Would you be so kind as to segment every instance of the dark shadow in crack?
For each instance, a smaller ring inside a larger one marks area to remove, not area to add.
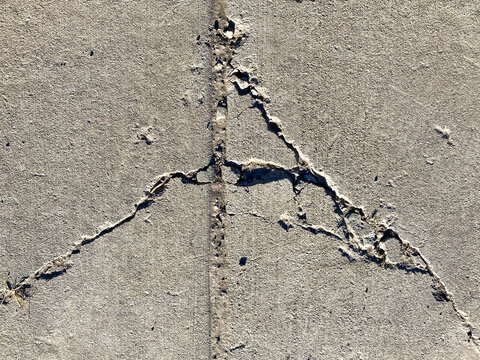
[[[41,274],[40,274],[38,278],[41,279],[48,281],[53,279],[66,273],[67,269],[67,268],[61,270],[49,273]]]
[[[292,184],[294,180],[291,174],[286,172],[272,169],[262,168],[257,169],[249,170],[243,170],[241,176],[239,180],[236,184],[237,186],[248,187],[261,184],[266,184],[272,182],[276,182],[284,179],[288,179]]]
[[[283,220],[278,220],[278,222],[277,222],[284,230],[288,232],[289,230],[290,229],[294,227],[290,224],[289,224]]]
[[[342,256],[343,256],[351,263],[358,261],[350,254],[343,249],[342,248],[338,248],[338,250]]]

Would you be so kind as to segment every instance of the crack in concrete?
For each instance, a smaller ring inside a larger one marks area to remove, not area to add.
[[[154,202],[155,198],[163,193],[166,189],[169,182],[175,179],[180,179],[184,182],[199,185],[206,185],[211,183],[197,180],[198,173],[208,170],[213,164],[213,160],[208,164],[198,169],[186,173],[179,171],[165,173],[159,176],[155,182],[141,199],[134,205],[134,209],[128,214],[113,224],[105,224],[96,234],[88,236],[83,236],[80,241],[75,242],[72,248],[68,251],[52,259],[41,266],[29,275],[24,277],[14,284],[10,284],[8,275],[5,281],[3,289],[0,290],[0,304],[8,303],[10,299],[15,299],[19,306],[23,306],[28,296],[28,290],[36,280],[44,279],[48,280],[65,273],[71,266],[68,262],[71,257],[79,253],[82,247],[95,241],[134,219],[139,211],[148,207]]]
[[[274,173],[280,173],[292,182],[292,189],[296,196],[302,190],[298,188],[301,183],[307,183],[322,188],[335,204],[336,212],[342,219],[342,223],[338,225],[343,229],[350,249],[371,260],[387,267],[397,267],[405,270],[421,272],[430,274],[429,266],[420,255],[419,251],[406,241],[401,239],[397,232],[383,224],[377,222],[375,216],[367,216],[362,208],[354,205],[345,197],[339,194],[333,185],[329,185],[329,180],[314,168],[306,167],[302,165],[290,168],[272,162],[256,159],[251,159],[244,163],[227,160],[226,166],[236,169],[240,175],[238,180],[233,184],[239,186],[250,186],[258,182],[258,178],[262,178],[262,182],[279,181],[278,177]],[[365,244],[360,240],[347,219],[353,214],[358,214],[364,222],[375,227],[377,241],[372,244]],[[379,246],[391,237],[401,242],[406,257],[410,260],[415,256],[419,256],[423,263],[421,264],[409,261],[395,262],[389,260],[385,251]],[[316,234],[321,233],[339,239],[344,239],[339,235],[319,225],[310,224],[307,220],[307,215],[300,206],[296,216],[300,222],[290,222]]]
[[[212,131],[212,149],[214,160],[214,180],[211,186],[210,215],[210,259],[209,266],[210,346],[210,359],[225,358],[228,351],[229,341],[228,336],[229,332],[228,319],[229,300],[228,287],[228,265],[227,248],[225,238],[226,197],[225,184],[222,173],[223,164],[226,158],[227,126],[228,115],[227,92],[225,80],[225,73],[233,55],[231,43],[235,41],[234,36],[234,24],[227,19],[227,1],[214,1],[212,14],[213,26],[211,30],[211,52],[213,87],[212,111],[213,117],[211,121]]]
[[[179,171],[163,174],[136,204],[131,212],[113,224],[106,225],[94,235],[82,237],[69,251],[52,259],[13,285],[7,280],[0,294],[0,303],[6,303],[13,298],[21,307],[25,303],[29,289],[38,279],[49,279],[65,273],[70,266],[67,261],[74,255],[79,253],[82,247],[95,241],[134,219],[139,211],[151,205],[157,195],[161,195],[171,180],[178,179],[190,184],[211,186],[210,274],[209,279],[210,303],[210,355],[212,359],[227,358],[229,352],[242,348],[244,344],[230,349],[228,335],[229,331],[228,318],[229,299],[228,294],[228,265],[226,241],[225,219],[228,215],[226,208],[226,184],[245,186],[279,180],[279,176],[290,180],[296,198],[301,191],[299,184],[306,183],[322,188],[335,204],[335,212],[342,218],[339,227],[343,229],[344,237],[320,225],[314,225],[307,221],[307,215],[298,203],[297,221],[287,217],[279,219],[278,223],[287,230],[295,226],[315,234],[322,234],[344,243],[338,248],[340,253],[352,262],[356,261],[355,254],[380,266],[425,274],[432,278],[432,286],[435,299],[451,303],[454,311],[466,328],[469,338],[479,350],[479,338],[473,335],[474,327],[465,313],[460,310],[452,294],[420,250],[405,240],[392,228],[377,221],[375,214],[367,215],[361,206],[357,206],[339,191],[331,179],[322,171],[315,168],[294,142],[285,135],[281,121],[268,110],[269,99],[258,85],[258,81],[246,69],[233,67],[231,63],[235,50],[246,36],[227,16],[227,0],[215,0],[212,5],[212,15],[211,42],[213,91],[212,148],[213,156],[209,164],[187,173]],[[227,80],[232,83],[239,95],[252,97],[252,107],[258,109],[267,126],[294,154],[297,165],[290,169],[276,163],[258,159],[251,159],[243,163],[228,160],[226,148],[227,140],[228,102]],[[348,219],[355,214],[361,217],[361,221],[375,228],[375,240],[371,243],[364,243],[357,235]],[[402,250],[402,259],[398,262],[390,261],[383,245],[389,238],[398,241]],[[225,182],[222,172],[224,167],[236,170],[240,178],[235,182]],[[197,174],[212,167],[214,171],[214,181],[198,181]],[[258,214],[247,214],[254,216],[267,220]]]
[[[475,345],[476,351],[480,355],[480,337],[473,335],[474,327],[466,313],[460,310],[452,292],[449,291],[446,285],[420,250],[401,237],[397,231],[390,227],[377,221],[375,214],[367,215],[363,207],[354,205],[347,197],[341,194],[331,179],[322,171],[316,169],[310,161],[293,142],[284,133],[281,120],[271,114],[268,108],[270,100],[259,86],[257,81],[246,68],[232,68],[228,77],[240,96],[250,96],[252,100],[252,108],[258,109],[266,124],[269,131],[275,134],[295,155],[297,166],[291,169],[254,159],[243,165],[229,161],[241,174],[245,171],[251,171],[251,167],[262,168],[278,171],[287,172],[292,181],[294,192],[298,193],[297,185],[302,181],[324,189],[333,201],[337,212],[342,220],[341,226],[348,241],[348,249],[358,254],[366,260],[374,262],[382,266],[407,271],[412,271],[429,275],[432,279],[433,294],[436,300],[450,302],[455,313],[459,318],[466,329],[469,340]],[[354,214],[360,215],[361,221],[375,228],[375,241],[371,244],[366,244],[361,241],[353,229],[349,221],[349,217]],[[302,229],[315,233],[320,233],[341,240],[338,235],[322,227],[309,225],[306,221],[306,215],[300,207],[297,216],[302,223],[298,224]],[[401,261],[395,262],[388,259],[388,255],[383,245],[390,239],[394,239],[400,243],[402,254]],[[338,248],[341,253],[351,259],[351,254],[343,248]]]

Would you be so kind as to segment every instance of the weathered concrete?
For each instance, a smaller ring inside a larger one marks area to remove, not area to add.
[[[428,2],[274,1],[217,0],[188,2],[22,2],[10,0],[2,2],[2,108],[0,160],[2,187],[0,195],[0,270],[6,280],[0,295],[0,342],[5,359],[89,359],[96,357],[111,359],[331,359],[479,359],[480,296],[479,206],[479,84],[480,9],[475,1]]]

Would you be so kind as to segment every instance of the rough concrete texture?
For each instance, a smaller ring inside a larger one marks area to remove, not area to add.
[[[480,359],[480,257],[478,235],[480,228],[480,131],[478,90],[480,86],[480,6],[477,1],[380,1],[274,0],[148,1],[4,1],[0,3],[2,99],[0,162],[0,273],[5,281],[0,291],[0,343],[4,359],[467,359]]]

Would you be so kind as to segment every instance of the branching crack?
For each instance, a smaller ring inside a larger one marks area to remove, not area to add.
[[[278,221],[285,230],[296,227],[314,234],[322,234],[341,243],[338,251],[354,263],[356,256],[384,267],[429,275],[432,279],[433,296],[439,301],[449,302],[467,330],[468,338],[479,348],[479,338],[473,335],[474,327],[466,314],[459,309],[453,295],[420,250],[401,237],[397,231],[378,220],[374,214],[367,214],[362,206],[357,206],[339,191],[328,175],[316,168],[285,133],[280,119],[272,115],[268,108],[270,100],[250,72],[242,68],[234,68],[231,64],[235,50],[246,36],[233,21],[227,18],[225,1],[216,1],[212,13],[211,41],[213,94],[212,108],[213,112],[212,127],[212,160],[205,166],[186,173],[179,171],[162,174],[141,199],[135,205],[131,212],[115,223],[106,225],[94,235],[82,237],[69,251],[52,259],[29,275],[12,284],[7,280],[0,294],[0,303],[7,303],[14,298],[21,307],[25,303],[29,288],[39,279],[49,279],[65,273],[69,267],[70,258],[81,251],[82,247],[99,239],[134,219],[139,211],[148,207],[165,191],[169,182],[176,178],[192,185],[211,185],[210,284],[210,314],[211,358],[226,358],[228,353],[243,348],[244,344],[231,348],[228,339],[228,313],[229,301],[227,289],[228,281],[228,261],[225,240],[225,219],[228,215],[225,184],[223,170],[228,167],[239,174],[238,180],[227,183],[241,187],[245,187],[288,179],[291,183],[298,209],[296,219],[285,216]],[[288,168],[280,164],[259,159],[251,159],[243,163],[227,160],[227,150],[228,92],[227,81],[232,83],[239,95],[251,97],[252,107],[257,109],[267,125],[268,130],[277,136],[294,154],[297,163],[294,167]],[[307,214],[296,200],[305,183],[323,189],[334,205],[335,212],[340,218],[338,228],[343,232],[343,236],[331,229],[310,223]],[[356,216],[374,229],[374,239],[369,243],[358,236],[351,223],[352,216]],[[386,241],[397,241],[401,249],[401,257],[397,262],[390,259],[385,247]],[[197,174],[210,168],[214,171],[214,181],[198,181]],[[248,213],[266,220],[262,215]]]
[[[467,330],[469,340],[473,342],[478,350],[480,349],[480,338],[473,335],[474,327],[465,313],[460,310],[454,296],[448,289],[433,267],[420,250],[401,237],[397,231],[379,221],[374,214],[367,215],[363,207],[354,205],[347,197],[341,194],[333,182],[323,171],[316,169],[310,161],[293,142],[286,136],[280,119],[272,115],[268,108],[271,101],[265,93],[258,85],[257,78],[244,68],[231,68],[229,78],[239,95],[251,97],[252,107],[258,109],[267,126],[268,130],[276,135],[294,154],[297,164],[294,168],[288,169],[282,166],[262,160],[252,159],[243,164],[228,162],[227,165],[235,167],[241,174],[238,184],[250,175],[253,169],[258,171],[262,169],[284,173],[292,181],[294,194],[302,191],[297,187],[302,181],[324,189],[325,193],[332,199],[337,212],[341,218],[341,227],[347,240],[348,250],[339,247],[342,254],[352,260],[352,256],[347,250],[356,253],[368,261],[374,262],[384,267],[416,272],[428,275],[432,278],[433,295],[436,300],[450,302],[455,312]],[[359,215],[362,222],[373,227],[375,231],[375,238],[373,243],[365,243],[357,235],[350,223],[349,218],[354,214]],[[343,241],[342,237],[331,231],[322,227],[309,224],[306,220],[306,215],[300,207],[297,216],[301,222],[296,224],[302,229],[316,234],[321,233],[337,240]],[[402,255],[397,262],[390,260],[384,245],[389,240],[399,241]]]

